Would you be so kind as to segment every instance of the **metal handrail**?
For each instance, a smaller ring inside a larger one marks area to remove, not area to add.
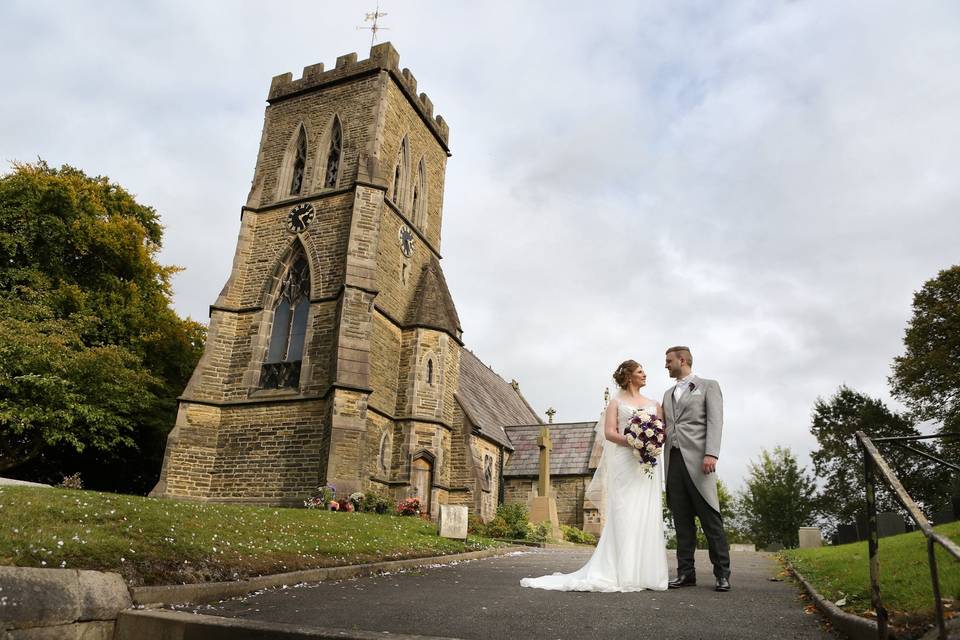
[[[884,640],[888,639],[888,615],[880,597],[879,582],[878,539],[875,477],[877,472],[893,493],[894,497],[906,510],[927,538],[928,561],[930,568],[939,632],[938,637],[942,640],[947,640],[945,617],[935,554],[935,543],[939,545],[960,562],[960,546],[935,531],[877,449],[874,442],[891,442],[943,465],[960,471],[958,466],[902,444],[901,441],[946,437],[960,437],[960,433],[950,433],[937,436],[891,437],[871,439],[863,431],[856,431],[856,438],[864,454],[864,462],[868,526],[869,535],[868,540],[871,588],[871,600],[877,619],[878,639]]]

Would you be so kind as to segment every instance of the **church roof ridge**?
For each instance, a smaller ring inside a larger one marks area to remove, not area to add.
[[[462,349],[460,361],[460,386],[457,398],[471,423],[487,438],[513,449],[513,444],[503,428],[506,424],[525,424],[540,420],[537,415],[507,381],[497,374],[468,349]]]

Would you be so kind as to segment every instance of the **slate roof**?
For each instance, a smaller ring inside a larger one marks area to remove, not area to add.
[[[514,388],[467,349],[461,349],[459,389],[455,396],[470,422],[479,430],[482,435],[510,449],[515,448],[503,427],[509,425],[537,425],[542,422],[523,397],[518,388]]]
[[[413,299],[414,303],[409,308],[406,320],[407,326],[423,326],[443,330],[457,338],[463,334],[459,318],[437,257],[433,257],[423,266]]]
[[[550,454],[550,476],[563,475],[584,475],[594,473],[590,466],[591,453],[594,443],[596,422],[553,424],[548,425],[552,446]],[[539,447],[537,443],[541,425],[507,426],[506,432],[515,447],[504,468],[503,475],[507,477],[538,476],[539,470]]]

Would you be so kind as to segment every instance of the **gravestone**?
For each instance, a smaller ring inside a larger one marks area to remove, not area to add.
[[[441,537],[464,540],[467,536],[468,530],[468,510],[467,506],[461,505],[453,505],[441,504],[438,520],[438,530]]]
[[[822,546],[823,541],[819,527],[799,527],[799,548],[814,548]]]
[[[931,514],[932,522],[934,525],[938,525],[951,522],[957,519],[953,509],[951,508],[945,508],[937,511]]]
[[[903,518],[898,514],[894,512],[883,512],[877,514],[877,523],[878,537],[884,537],[906,533],[906,527]]]
[[[858,535],[858,527],[854,524],[848,524],[844,525],[839,525],[837,529],[837,544],[847,544],[856,542],[860,539]]]

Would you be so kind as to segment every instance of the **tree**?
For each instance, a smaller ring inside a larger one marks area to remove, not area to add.
[[[817,502],[817,512],[827,531],[832,533],[838,525],[856,522],[858,514],[865,512],[865,492],[863,455],[856,441],[855,432],[862,431],[872,438],[906,436],[915,436],[919,433],[909,417],[892,411],[879,399],[875,399],[842,385],[829,400],[817,399],[813,411],[811,431],[820,446],[811,455],[815,474],[821,484]],[[889,445],[878,445],[886,460],[912,497],[928,509],[937,505],[944,495],[944,474],[918,456]],[[879,511],[900,510],[892,496],[878,484],[877,504]],[[910,445],[930,453],[931,448],[921,441]]]
[[[165,434],[174,421],[177,399],[202,350],[205,328],[192,320],[179,318],[171,308],[170,278],[179,269],[156,262],[163,234],[158,215],[152,208],[138,204],[127,191],[103,177],[92,178],[68,165],[55,170],[42,161],[35,164],[15,164],[11,173],[0,177],[0,350],[0,440],[4,443],[2,467],[21,477],[56,482],[65,472],[82,471],[89,487],[146,491],[159,471]]]
[[[732,495],[722,480],[718,479],[717,483],[718,499],[726,537],[729,543],[750,542],[741,527],[736,498]],[[676,540],[671,512],[664,493],[662,501],[662,516],[666,530],[670,533],[668,548],[676,548]],[[697,549],[708,549],[707,539],[697,519]]]
[[[814,500],[816,485],[799,466],[789,449],[777,446],[772,455],[766,449],[762,450],[759,462],[748,464],[749,476],[746,481],[746,486],[740,496],[740,510],[744,526],[754,543],[761,548],[773,543],[779,543],[788,548],[796,547],[799,542],[799,527],[808,525],[815,509]]]
[[[890,382],[893,394],[910,408],[917,420],[940,422],[940,431],[960,433],[960,264],[939,272],[937,277],[926,282],[913,298],[913,314],[904,336],[905,354],[895,358]],[[944,440],[941,445],[941,454],[953,460],[960,459],[960,439]]]

